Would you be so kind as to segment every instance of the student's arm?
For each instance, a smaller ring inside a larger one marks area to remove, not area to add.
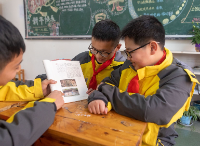
[[[109,112],[112,108],[112,106],[110,102],[108,102],[108,99],[100,92],[93,90],[90,94],[89,95],[91,94],[93,92],[95,92],[95,97],[94,95],[91,99],[90,97],[92,96],[89,96],[88,100],[88,109],[91,113],[96,114],[107,114],[107,112]],[[120,79],[121,71],[123,69],[123,65],[122,67],[120,67],[113,71],[112,72],[110,76],[111,77],[107,77],[103,79],[101,83],[97,86],[97,91],[99,87],[100,86],[104,84],[104,82],[113,86],[117,86],[118,88]],[[89,103],[93,101],[96,100],[96,103],[93,103],[89,104]],[[102,99],[105,102],[101,102]],[[107,106],[107,110],[106,108]],[[99,98],[100,97],[102,98]]]
[[[144,96],[137,93],[135,94],[130,94],[127,92],[120,92],[118,88],[115,86],[110,85],[105,83],[100,85],[98,89],[100,91],[93,91],[90,95],[88,99],[89,104],[91,101],[96,100],[102,99],[106,105],[108,101],[110,101],[113,108],[116,112],[122,115],[126,116],[142,121],[155,123],[159,125],[164,125],[168,124],[171,120],[175,121],[181,117],[180,113],[183,113],[184,109],[184,103],[185,105],[187,99],[190,95],[190,92],[192,88],[192,84],[188,76],[187,75],[183,75],[177,77],[172,80],[169,81],[164,85],[157,90],[156,94],[149,96],[145,98]]]
[[[41,83],[41,79],[38,78],[33,81],[27,81],[24,83],[20,81],[16,81],[16,82],[13,81],[9,82],[5,85],[0,87],[0,92],[1,98],[0,96],[0,101],[26,101],[37,100],[43,98],[44,98]]]
[[[122,66],[112,71],[110,77],[107,77],[102,80],[101,83],[108,83],[117,87],[119,86],[120,79],[121,75],[121,70],[123,70],[124,66]]]
[[[48,128],[53,122],[54,120],[56,110],[60,108],[64,103],[64,101],[62,97],[62,93],[58,91],[54,91],[47,97],[52,97],[50,98],[46,98],[40,101],[30,102],[26,105],[26,107],[17,113],[12,116],[6,121],[4,121],[0,120],[0,144],[3,146],[14,146],[12,145],[21,146],[28,146],[33,144]]]
[[[11,123],[6,122],[1,120],[0,123],[0,142],[2,146],[14,146],[12,145],[21,146],[27,146],[33,144],[48,128],[53,122],[55,114],[55,108],[54,103],[40,102],[34,102],[34,107],[30,108],[28,108],[19,112],[15,115],[13,120],[11,120]]]

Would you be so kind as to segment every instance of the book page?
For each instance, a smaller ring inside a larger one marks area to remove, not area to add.
[[[51,90],[58,90],[64,93],[64,99],[65,103],[70,102],[86,99],[87,99],[88,95],[86,94],[87,88],[84,78],[79,61],[73,61],[59,60],[55,61],[43,60],[48,79],[52,79],[58,82],[55,84],[51,84]]]

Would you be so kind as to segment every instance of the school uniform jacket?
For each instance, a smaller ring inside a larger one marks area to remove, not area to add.
[[[88,102],[98,99],[103,100],[106,104],[111,101],[112,108],[118,113],[122,115],[130,117],[141,121],[148,122],[147,126],[144,133],[142,140],[142,146],[155,146],[157,142],[165,141],[171,144],[175,144],[174,137],[175,139],[178,135],[174,129],[174,124],[182,115],[184,111],[188,110],[195,86],[198,82],[195,76],[191,71],[190,67],[187,66],[174,57],[169,50],[165,48],[166,54],[166,59],[159,65],[151,66],[147,66],[136,71],[129,60],[128,60],[118,69],[112,72],[110,77],[106,78],[101,82],[105,82],[99,86],[98,90],[92,92],[88,98]],[[128,85],[132,78],[138,74],[139,80],[139,93],[128,93],[127,90]]]
[[[74,61],[79,61],[81,65],[82,71],[87,85],[89,88],[89,84],[91,79],[93,75],[93,71],[91,58],[92,54],[88,51],[86,51],[79,54],[72,59]],[[119,50],[118,52],[117,50],[115,57],[109,66],[107,67],[96,75],[97,85],[100,84],[100,83],[105,77],[109,77],[112,71],[116,69],[122,65],[124,63],[125,59]],[[103,64],[99,64],[95,59],[95,70],[96,70]]]
[[[26,83],[20,82],[22,81],[11,81],[6,84],[7,85],[1,86],[0,87],[0,101],[29,101],[38,100],[42,98],[44,98],[41,83],[41,79],[38,78],[33,81],[26,81]]]
[[[54,120],[56,110],[55,99],[49,98],[45,98],[41,100],[29,102],[22,110],[13,115],[6,121],[0,120],[0,145],[5,146],[28,146],[33,144],[48,128],[53,122]],[[44,97],[42,92],[41,81],[42,80],[38,79],[34,81],[35,83],[33,87],[33,82],[29,82],[29,87],[23,83],[19,81],[17,82],[10,82],[4,86],[0,86],[0,97],[1,101],[19,101],[36,100]]]

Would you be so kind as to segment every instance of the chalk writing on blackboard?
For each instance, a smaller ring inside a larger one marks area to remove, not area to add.
[[[192,22],[196,23],[200,23],[200,5],[199,0],[178,0],[174,1],[168,0],[25,0],[25,6],[26,34],[26,38],[64,38],[73,37],[71,38],[91,37],[92,28],[98,21],[106,19],[111,19],[119,25],[121,29],[130,21],[142,15],[148,15],[155,16],[164,26],[167,35],[177,35],[177,37],[184,35],[188,35],[188,33],[192,28]]]

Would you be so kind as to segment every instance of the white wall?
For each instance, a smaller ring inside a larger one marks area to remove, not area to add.
[[[25,79],[27,80],[35,78],[38,74],[40,74],[45,73],[44,68],[42,62],[43,59],[49,59],[66,58],[70,59],[80,52],[86,51],[90,43],[90,40],[25,40],[27,50],[26,51],[23,58],[22,67],[25,71]],[[0,0],[0,14],[13,23],[20,31],[23,37],[24,39],[25,37],[25,28],[24,24],[23,7],[23,0]],[[166,47],[171,50],[193,51],[195,51],[193,45],[191,45],[190,40],[166,40]],[[122,46],[122,51],[124,48],[124,43],[125,42],[121,41],[123,45]]]

